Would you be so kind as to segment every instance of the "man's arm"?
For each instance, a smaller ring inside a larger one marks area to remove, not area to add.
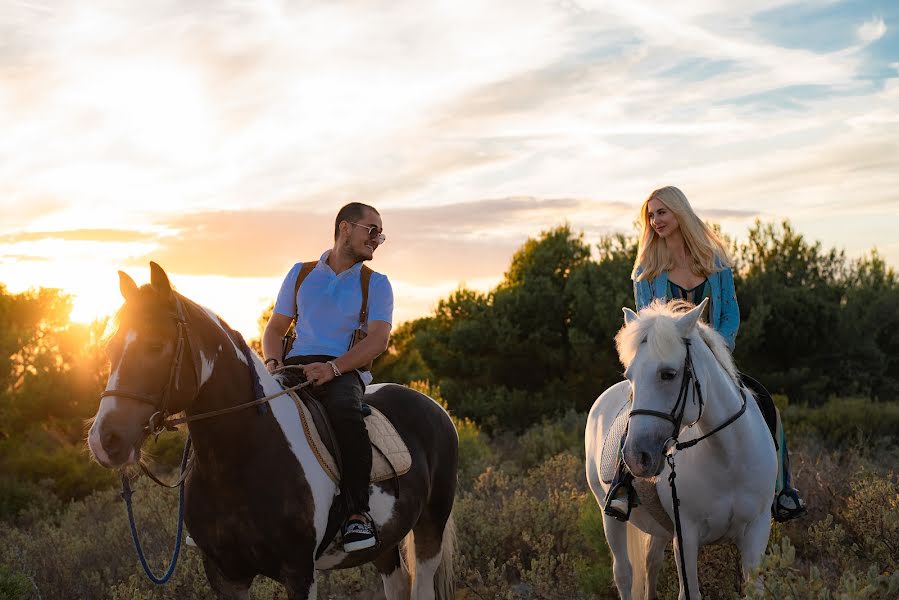
[[[368,321],[368,335],[345,353],[332,361],[341,373],[346,373],[364,366],[382,353],[387,349],[391,327],[391,323],[384,321]],[[315,385],[321,385],[334,379],[335,374],[331,366],[325,363],[313,363],[303,367],[303,371],[307,378],[312,380]]]
[[[273,312],[267,324],[263,333],[262,344],[264,359],[267,361],[272,358],[276,359],[277,363],[273,362],[266,362],[266,366],[269,371],[280,366],[284,358],[282,355],[282,339],[294,318],[275,312]]]

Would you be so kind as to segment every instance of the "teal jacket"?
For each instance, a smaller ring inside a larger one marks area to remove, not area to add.
[[[707,276],[711,287],[711,305],[709,311],[710,325],[723,336],[730,349],[734,349],[736,335],[739,327],[739,309],[736,297],[732,270],[728,267],[723,267]],[[655,299],[666,300],[667,296],[668,277],[667,272],[662,272],[653,280],[634,281],[634,293],[637,312],[647,306]],[[638,267],[637,276],[642,271],[642,267]]]

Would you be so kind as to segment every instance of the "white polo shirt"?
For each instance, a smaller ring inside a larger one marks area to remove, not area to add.
[[[296,332],[297,338],[285,358],[303,355],[321,355],[340,356],[348,350],[353,332],[357,327],[362,300],[360,273],[362,262],[337,275],[326,262],[331,250],[327,250],[322,255],[315,268],[308,274],[294,299],[294,291],[297,278],[303,263],[296,263],[284,279],[274,306],[274,312],[291,317],[297,314]],[[392,324],[393,294],[388,278],[382,274],[373,271],[369,284],[368,321],[384,321]],[[372,377],[368,371],[359,371],[365,384],[370,384]]]

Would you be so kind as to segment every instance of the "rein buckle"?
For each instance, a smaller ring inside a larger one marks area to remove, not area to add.
[[[674,456],[678,453],[677,446],[677,440],[671,436],[663,445],[663,452],[670,464]]]
[[[170,430],[165,421],[166,415],[161,411],[156,411],[149,419],[147,424],[144,429],[148,435],[154,435],[158,440],[158,437],[163,431]]]

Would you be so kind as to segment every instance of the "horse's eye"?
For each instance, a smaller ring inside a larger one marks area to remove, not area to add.
[[[660,376],[663,381],[668,381],[672,380],[676,377],[677,371],[674,369],[662,369],[660,372]]]

